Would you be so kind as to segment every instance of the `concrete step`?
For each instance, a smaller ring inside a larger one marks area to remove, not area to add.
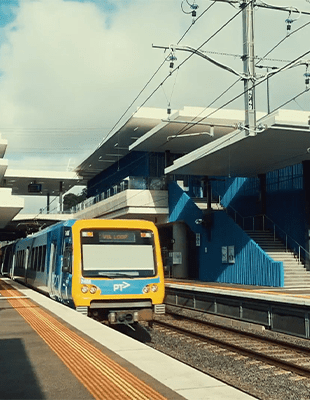
[[[291,277],[287,278],[289,277],[285,277],[285,281],[296,282],[308,283],[308,284],[310,283],[310,279],[308,278],[303,278],[299,277],[293,278]]]
[[[299,279],[299,280],[302,279],[309,280],[310,282],[310,276],[294,275],[290,275],[284,274],[284,275],[286,278],[294,280]]]
[[[303,263],[299,261],[295,254],[291,251],[287,251],[284,244],[277,238],[275,238],[273,233],[266,231],[251,231],[247,230],[246,232],[250,238],[256,242],[273,260],[283,262],[284,272],[284,286],[287,288],[301,288],[310,287],[310,271],[305,270]]]
[[[295,267],[297,268],[291,267],[289,267],[284,269],[286,270],[284,271],[289,272],[306,272],[304,273],[309,274],[309,270],[308,272],[304,267]]]

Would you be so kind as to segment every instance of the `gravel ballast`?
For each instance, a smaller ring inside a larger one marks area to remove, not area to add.
[[[240,355],[235,352],[230,352],[220,349],[216,346],[190,341],[180,340],[179,335],[172,335],[155,325],[149,332],[152,341],[147,344],[156,349],[196,368],[222,381],[248,393],[260,399],[303,400],[310,400],[310,379],[298,376],[292,373]],[[261,336],[268,337],[278,338],[285,341],[297,343],[306,347],[310,347],[308,340],[298,338],[269,331],[261,332]],[[212,315],[194,312],[187,310],[183,310],[179,313],[195,317],[199,317],[204,320],[212,320]]]

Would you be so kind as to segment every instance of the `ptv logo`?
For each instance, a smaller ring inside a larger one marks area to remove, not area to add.
[[[118,291],[118,290],[122,292],[123,290],[124,289],[125,289],[130,286],[130,284],[126,282],[123,281],[121,284],[115,284],[113,285],[113,289],[114,291]]]

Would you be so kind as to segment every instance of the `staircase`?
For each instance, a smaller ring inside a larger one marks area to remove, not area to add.
[[[272,233],[268,231],[245,231],[274,261],[282,261],[284,269],[284,284],[285,288],[299,288],[310,287],[310,271],[306,270],[303,263],[298,261],[298,258],[291,252],[286,250],[284,245],[277,237],[274,241],[274,237]]]

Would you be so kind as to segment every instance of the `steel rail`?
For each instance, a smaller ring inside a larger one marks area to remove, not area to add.
[[[213,322],[200,320],[193,317],[181,315],[177,313],[172,312],[168,310],[164,313],[167,315],[175,316],[178,318],[183,318],[189,320],[193,322],[202,324],[206,326],[210,326],[216,328],[241,335],[245,337],[249,337],[269,344],[274,344],[280,346],[285,347],[290,350],[301,351],[304,353],[308,353],[310,358],[310,348],[300,345],[294,343],[290,343],[283,340],[273,338],[269,338],[250,332],[240,331],[239,329],[232,327],[221,325],[217,323]],[[190,309],[185,307],[184,309],[193,311]],[[180,307],[182,309],[184,308]]]
[[[267,355],[252,349],[245,348],[240,345],[235,344],[204,334],[193,332],[193,330],[189,330],[161,320],[154,320],[154,325],[162,326],[180,333],[201,341],[205,341],[216,345],[231,351],[234,351],[245,356],[247,356],[263,362],[294,373],[298,375],[304,376],[310,379],[310,369],[284,360],[279,359],[273,356]],[[221,330],[221,327],[216,326],[217,329]],[[196,320],[196,324],[202,322]]]

